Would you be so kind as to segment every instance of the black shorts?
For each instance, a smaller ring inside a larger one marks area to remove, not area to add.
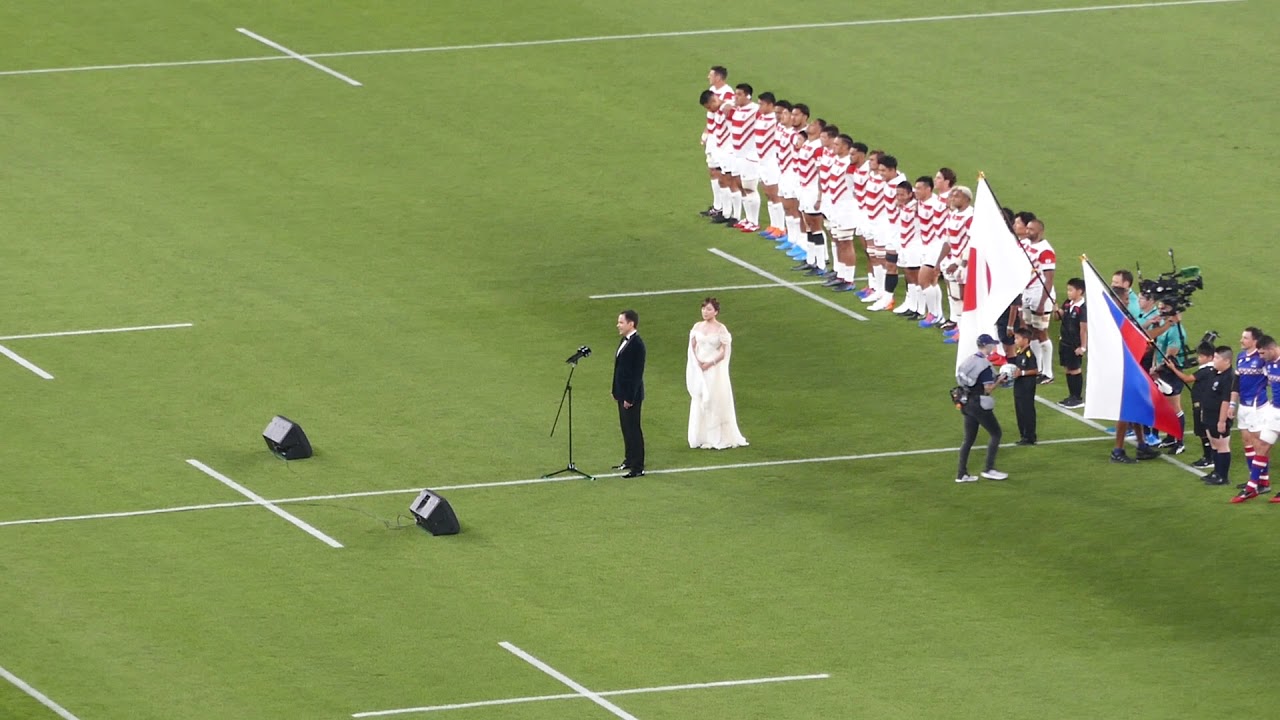
[[[1179,395],[1185,387],[1185,383],[1176,375],[1171,371],[1166,368],[1162,368],[1158,373],[1158,378],[1168,384],[1171,389],[1167,392],[1161,391],[1163,395],[1170,397]]]
[[[1062,367],[1067,370],[1079,370],[1082,366],[1083,356],[1074,354],[1078,346],[1070,345],[1059,345],[1059,360]]]
[[[1216,439],[1227,438],[1231,438],[1232,422],[1229,418],[1225,424],[1225,430],[1221,433],[1217,432],[1219,416],[1215,415],[1213,416],[1204,416],[1202,419],[1208,437]]]

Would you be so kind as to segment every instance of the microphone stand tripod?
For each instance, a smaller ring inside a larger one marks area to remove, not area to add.
[[[562,396],[561,402],[549,436],[553,436],[562,410],[565,408],[566,398],[568,406],[568,463],[564,468],[541,476],[545,479],[565,473],[573,473],[590,480],[596,480],[594,477],[578,469],[573,461],[573,415],[572,378],[577,366],[577,360],[572,358],[569,362],[570,369]]]

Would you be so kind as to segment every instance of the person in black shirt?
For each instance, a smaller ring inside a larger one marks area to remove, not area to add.
[[[1032,330],[1026,327],[1015,330],[1015,349],[1007,364],[1013,366],[1013,395],[1016,417],[1020,435],[1019,446],[1035,445],[1037,440],[1037,421],[1035,403],[1036,392],[1040,373],[1034,352],[1029,348],[1034,335]]]
[[[986,333],[977,338],[977,352],[962,361],[956,372],[957,383],[967,390],[965,403],[961,408],[964,420],[964,439],[960,448],[956,483],[976,482],[979,477],[968,474],[967,463],[971,449],[976,439],[979,426],[987,430],[990,437],[987,449],[986,464],[981,476],[993,480],[1003,480],[1008,477],[1007,473],[997,470],[994,465],[1002,434],[999,422],[994,413],[994,399],[990,394],[996,386],[995,374],[988,357],[994,351],[997,344],[997,340]]]
[[[1200,380],[1203,367],[1193,376],[1197,380],[1193,392],[1193,399],[1199,393],[1199,414],[1198,424],[1202,424],[1212,446],[1214,471],[1204,477],[1204,482],[1209,485],[1227,485],[1231,461],[1230,438],[1232,422],[1229,411],[1231,396],[1235,383],[1235,373],[1232,367],[1233,351],[1229,346],[1220,346],[1213,349],[1212,364],[1212,374]],[[1169,366],[1173,365],[1172,360],[1166,360]],[[1203,345],[1198,350],[1198,354],[1203,352]]]
[[[1215,349],[1210,343],[1204,342],[1197,347],[1198,368],[1192,375],[1175,368],[1173,370],[1183,382],[1192,385],[1191,392],[1193,425],[1195,434],[1202,444],[1203,457],[1190,464],[1197,468],[1206,468],[1214,465],[1214,453],[1206,427],[1203,422],[1204,396],[1209,389],[1209,379],[1217,373],[1213,363]]]
[[[1067,293],[1068,299],[1056,310],[1056,315],[1060,322],[1059,361],[1065,371],[1068,388],[1068,397],[1058,403],[1062,407],[1075,408],[1083,405],[1082,392],[1083,386],[1082,363],[1087,346],[1087,317],[1084,299],[1085,283],[1081,278],[1072,278],[1068,281]]]

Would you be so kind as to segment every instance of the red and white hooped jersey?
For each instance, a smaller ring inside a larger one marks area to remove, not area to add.
[[[794,165],[797,148],[795,142],[798,131],[791,127],[779,127],[779,140],[777,150],[777,157],[779,170],[784,173],[794,170]]]
[[[870,165],[870,161],[866,160],[858,166],[851,168],[850,175],[850,179],[855,200],[864,214],[868,213],[867,196],[867,183],[871,176]]]
[[[1054,270],[1056,266],[1056,254],[1050,243],[1042,237],[1038,242],[1025,244],[1024,249],[1031,261],[1035,273],[1027,287],[1041,286],[1043,281],[1047,285],[1046,271]]]
[[[851,160],[849,156],[841,156],[829,153],[830,160],[824,173],[820,170],[820,186],[822,194],[823,207],[850,202],[851,198],[848,186],[845,181]]]
[[[941,237],[942,224],[946,209],[945,205],[934,196],[932,196],[922,202],[917,202],[915,206],[918,220],[917,225],[917,234],[924,244],[932,244]]]
[[[896,207],[896,202],[897,184],[908,180],[904,173],[899,172],[894,178],[888,181],[882,181],[883,184],[880,196],[880,201],[882,213],[888,215],[892,209]]]
[[[897,209],[897,229],[900,235],[902,248],[908,247],[920,237],[920,214],[918,210],[918,202],[913,196],[905,205]]]
[[[874,224],[879,223],[883,212],[885,208],[882,202],[882,198],[886,183],[877,172],[871,171],[866,184],[865,199],[863,206],[869,221]]]
[[[820,139],[809,139],[796,152],[796,169],[801,186],[808,186],[817,181],[818,163],[824,151]]]
[[[948,212],[945,221],[945,236],[949,246],[948,257],[955,260],[962,259],[968,251],[969,233],[973,218],[973,207],[968,207],[961,210],[953,209]]]
[[[734,152],[738,157],[753,160],[759,159],[755,141],[755,126],[758,115],[758,105],[754,103],[749,103],[743,106],[734,106],[730,114],[731,139]]]
[[[760,160],[765,161],[777,162],[779,146],[781,135],[776,113],[759,113],[756,118],[754,133],[757,154]]]
[[[732,103],[735,95],[734,89],[730,85],[726,84],[717,90],[714,86],[708,89],[718,96],[724,103]],[[705,133],[708,137],[712,136],[715,128],[716,118],[720,113],[707,110],[706,117]]]

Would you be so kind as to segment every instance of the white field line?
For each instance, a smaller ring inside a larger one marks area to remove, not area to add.
[[[40,338],[73,336],[155,330],[193,327],[193,323],[176,323],[172,324],[139,326],[84,330],[64,331],[4,336],[0,336],[0,341]]]
[[[498,644],[505,649],[568,687],[611,713],[622,720],[639,720],[619,707],[530,654],[509,642],[503,641]]]
[[[0,666],[0,676],[8,681],[39,702],[54,713],[65,720],[80,720],[78,718],[54,701],[18,677]]]
[[[683,294],[736,290],[782,288],[786,286],[776,283],[764,283],[762,284],[734,285],[714,287],[692,288],[636,292],[590,295],[588,299],[604,299]],[[796,285],[821,285],[824,281],[819,280],[794,283]]]
[[[657,475],[821,463],[854,461],[893,457],[903,457],[958,452],[957,447],[896,451],[865,454],[740,463],[695,467],[646,470],[646,475]],[[142,516],[238,507],[248,507],[262,504],[257,501],[235,501],[154,509],[4,521],[0,521],[0,527]],[[420,487],[292,497],[264,501],[276,505],[392,495],[415,495],[422,491]],[[457,490],[494,488],[566,482],[584,479],[570,476],[436,486],[431,489],[441,492]],[[1040,445],[1065,444],[1106,440],[1106,436],[1081,437],[1040,441]],[[595,475],[600,479],[621,477],[626,473],[619,472]],[[1004,443],[1002,448],[1017,448],[1016,443]]]
[[[237,32],[260,42],[285,54],[347,83],[352,86],[361,87],[361,83],[327,66],[313,60],[245,28],[236,28]]]
[[[824,673],[820,674],[773,677],[662,686],[597,692],[600,697],[609,697],[639,694],[682,691],[810,680],[829,679],[831,675]],[[532,696],[446,705],[428,706],[390,710],[357,713],[352,715],[353,718],[377,717],[404,714],[429,712],[545,701],[583,698],[581,694],[559,694],[555,695]]]
[[[822,297],[749,263],[716,248],[709,248],[708,251],[722,258],[775,282],[796,292],[859,321],[865,321],[868,319],[844,306]]]
[[[1093,420],[1086,418],[1041,397],[1036,397],[1038,402],[1101,432],[1106,432],[1106,428]],[[1176,456],[1160,453],[1160,459],[1180,469],[1200,477],[1202,472],[1191,466],[1176,459]],[[1109,437],[1115,437],[1112,433]]]
[[[195,459],[187,459],[188,464],[251,499],[255,503],[265,508],[333,548],[344,548],[342,544],[304,521],[285,511],[222,474]]]
[[[1021,17],[1127,10],[1135,10],[1245,2],[1245,0],[1178,0],[1169,2],[1135,3],[962,14],[907,17],[748,27],[659,32],[456,45],[447,45],[392,49],[311,53],[304,57],[321,58],[464,51],[652,39],[835,28]],[[113,64],[0,71],[0,76],[14,76],[59,73],[226,64],[291,59],[280,56],[265,56],[219,59]]]
[[[53,380],[55,377],[11,350],[4,346],[0,345],[0,354],[4,355],[23,367],[27,369],[46,380]]]

